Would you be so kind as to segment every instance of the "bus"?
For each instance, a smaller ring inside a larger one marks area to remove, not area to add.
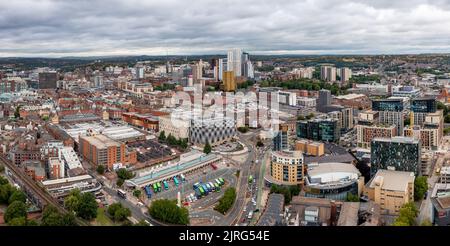
[[[225,182],[223,178],[219,178],[219,180],[222,186],[223,185],[224,185]]]
[[[211,182],[207,183],[211,186],[212,191],[216,190],[215,189],[215,187],[213,183]]]
[[[201,198],[202,194],[199,188],[198,188],[194,190],[195,192],[195,196],[196,194],[197,199]]]
[[[160,182],[158,182],[156,183],[158,192],[162,191],[161,190],[161,186]]]
[[[169,186],[166,180],[163,181],[164,189],[167,190],[169,189]]]
[[[217,192],[221,191],[220,190],[220,185],[218,183],[214,183],[216,193]]]
[[[174,177],[173,179],[175,186],[178,186],[179,184],[177,177]]]
[[[156,183],[153,184],[153,189],[156,194],[158,191],[158,187]]]
[[[198,189],[200,192],[201,196],[205,195],[205,192],[202,186],[199,186]]]
[[[144,191],[145,189],[145,193],[146,193],[148,198],[150,199],[151,198],[151,194],[150,187],[149,186],[145,186]]]
[[[182,182],[186,182],[185,176],[182,174],[180,174],[181,180]]]
[[[248,178],[248,182],[250,185],[253,181],[253,177],[251,174]]]
[[[117,193],[121,198],[126,199],[126,192],[120,189],[119,190],[118,188]]]
[[[215,179],[215,183],[218,183],[216,184],[221,185],[220,181],[217,179]]]
[[[201,184],[201,186],[203,189],[205,193],[205,195],[208,195],[209,193],[208,189],[205,184]]]
[[[198,182],[194,184],[193,187],[194,190],[198,188],[196,187],[199,187],[200,183],[198,183]]]

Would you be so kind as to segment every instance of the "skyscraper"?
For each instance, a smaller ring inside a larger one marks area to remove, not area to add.
[[[321,80],[330,82],[335,81],[336,81],[336,68],[332,66],[321,66]]]
[[[241,49],[237,48],[231,50],[229,50],[227,54],[227,71],[234,71],[235,76],[242,76],[242,53]]]
[[[345,82],[349,81],[349,80],[351,77],[352,71],[348,68],[340,68],[340,80],[341,82]]]
[[[411,105],[410,107],[412,112],[411,113],[411,125],[417,125],[421,126],[425,120],[426,115],[429,113],[435,113],[437,109],[437,106],[436,99],[432,98],[415,98],[417,99],[412,99]]]
[[[235,75],[233,71],[225,71],[223,74],[223,79],[224,91],[228,92],[235,91],[236,91],[237,86],[236,85]]]
[[[218,64],[218,80],[222,81],[223,79],[223,75],[225,71],[228,71],[228,61],[225,57],[225,59],[219,59]]]
[[[323,110],[324,107],[331,104],[331,92],[328,90],[323,89],[319,91],[319,96],[317,106],[317,111],[319,111]]]
[[[390,125],[395,124],[397,128],[397,132],[399,135],[403,135],[404,121],[403,115],[405,107],[405,103],[403,99],[384,99],[380,100],[376,100],[372,101],[372,111],[378,111],[379,115],[379,122],[385,124]]]

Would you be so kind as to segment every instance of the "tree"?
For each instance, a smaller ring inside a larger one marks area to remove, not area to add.
[[[109,206],[107,211],[109,215],[113,218],[114,221],[123,221],[127,219],[127,217],[131,216],[131,211],[127,208],[123,207],[122,204],[118,203],[114,203]]]
[[[445,117],[445,121],[444,119],[445,123],[450,123],[450,114],[447,114]]]
[[[15,190],[11,195],[9,198],[8,203],[10,204],[14,202],[15,201],[20,201],[24,203],[26,202],[26,197],[25,193],[19,190]]]
[[[116,185],[119,187],[123,187],[122,186],[124,182],[124,180],[120,178],[116,181]]]
[[[164,142],[166,140],[165,131],[161,131],[159,135],[158,139],[160,142]]]
[[[180,146],[182,149],[186,149],[188,146],[188,144],[187,139],[182,139],[180,145]]]
[[[19,217],[11,219],[8,223],[9,226],[25,226],[27,225],[27,221],[25,217]]]
[[[105,166],[103,165],[98,165],[96,170],[98,174],[103,175],[105,171]]]
[[[238,131],[242,133],[247,133],[249,129],[247,126],[241,126],[243,127],[238,127]]]
[[[166,223],[182,225],[186,225],[189,224],[189,213],[187,209],[183,207],[178,207],[175,200],[161,199],[153,202],[152,203],[149,209],[149,214],[154,218],[162,222]]]
[[[0,177],[0,185],[4,185],[9,184],[9,181],[5,178],[1,176]]]
[[[76,211],[78,216],[84,219],[89,220],[90,220],[97,217],[97,213],[98,205],[96,201],[95,202],[95,197],[92,193],[88,192],[82,194],[80,200],[77,211]]]
[[[133,191],[133,196],[137,197],[138,199],[140,197],[142,192],[140,191],[142,190],[136,189]]]
[[[124,168],[119,168],[121,169],[118,169],[116,173],[117,173],[117,176],[121,179],[125,180],[129,179],[133,177],[133,173]]]
[[[413,202],[409,202],[405,204],[400,208],[399,215],[394,222],[393,225],[400,226],[411,226],[415,225],[415,221],[418,214],[418,210]]]
[[[359,202],[360,200],[358,196],[359,195],[355,195],[351,193],[347,193],[346,201],[351,202]]]
[[[27,208],[26,204],[20,201],[15,201],[8,206],[4,215],[4,219],[6,223],[7,223],[13,219],[15,218],[19,218],[21,217],[26,218],[27,214]]]
[[[8,204],[10,196],[14,192],[14,188],[8,183],[5,184],[1,185],[0,186],[0,203],[4,204]],[[8,182],[7,179],[6,182]]]
[[[417,201],[423,199],[425,194],[428,189],[427,177],[421,176],[420,176],[416,178],[414,184],[414,200]]]
[[[219,202],[215,207],[214,209],[223,214],[225,214],[233,205],[235,201],[236,197],[236,191],[234,187],[231,187],[226,189],[224,194],[222,198],[220,198],[218,202]]]
[[[208,143],[210,142],[206,142],[205,146],[204,147],[203,152],[207,154],[211,153],[212,149],[210,144]]]
[[[258,142],[256,144],[257,147],[263,147],[264,145],[264,143],[262,141],[258,140]]]
[[[315,117],[315,114],[313,113],[311,113],[307,115],[306,118],[307,120],[311,119]]]
[[[305,116],[301,115],[299,115],[298,117],[297,115],[297,120],[301,121],[305,120]]]
[[[75,217],[74,215],[70,213],[62,215],[56,208],[50,205],[49,205],[44,208],[41,224],[43,226],[73,226],[77,225],[75,221]]]
[[[74,212],[78,210],[79,203],[79,199],[80,199],[79,195],[69,195],[65,200],[64,202],[64,206],[70,211]]]

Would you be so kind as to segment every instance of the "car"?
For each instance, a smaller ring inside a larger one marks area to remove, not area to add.
[[[246,212],[246,209],[248,208],[244,207],[243,211]]]
[[[142,206],[145,205],[141,202],[138,202],[137,204],[138,206]]]

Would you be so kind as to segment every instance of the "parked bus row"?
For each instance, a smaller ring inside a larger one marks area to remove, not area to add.
[[[218,178],[213,181],[205,183],[199,182],[195,183],[193,186],[194,191],[197,198],[198,199],[209,194],[211,192],[219,192],[222,186],[224,185],[225,181],[223,178]]]
[[[151,189],[153,189],[153,193],[157,193],[162,191],[162,189],[167,190],[169,189],[169,182],[166,180],[164,180],[164,181],[151,184],[144,187],[144,190],[146,194],[149,199],[153,196],[152,195]],[[178,175],[180,176],[174,176],[172,180],[173,180],[175,186],[178,187],[180,184],[180,179],[182,183],[183,182],[186,182],[186,179],[184,175],[182,174]]]

